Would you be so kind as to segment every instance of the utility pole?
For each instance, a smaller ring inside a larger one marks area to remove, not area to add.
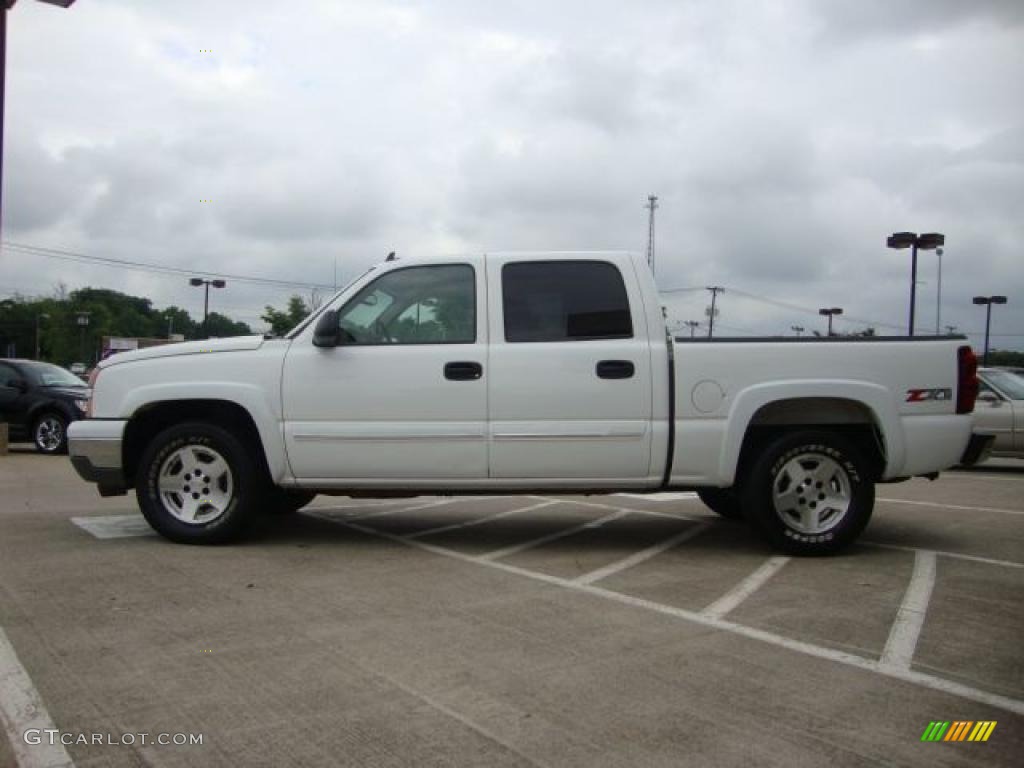
[[[694,338],[696,328],[698,328],[700,324],[699,321],[692,320],[688,320],[683,323],[689,328],[690,332],[690,339]]]
[[[648,203],[645,207],[649,210],[649,227],[647,253],[647,260],[650,268],[653,274],[655,267],[655,211],[658,207],[658,197],[655,195],[648,195]]]
[[[717,294],[721,292],[724,293],[724,288],[720,286],[708,286],[706,289],[711,292],[712,295],[710,308],[706,312],[708,316],[708,337],[709,339],[713,337],[714,320],[717,312],[716,307],[716,302]]]

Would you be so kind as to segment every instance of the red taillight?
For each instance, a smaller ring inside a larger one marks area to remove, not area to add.
[[[970,346],[960,346],[958,350],[958,378],[956,414],[968,414],[973,412],[979,389],[979,380],[977,376],[977,358]]]

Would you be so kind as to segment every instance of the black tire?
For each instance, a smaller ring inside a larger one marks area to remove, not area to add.
[[[191,544],[218,544],[228,542],[240,536],[257,511],[267,482],[259,463],[234,434],[219,426],[198,422],[188,422],[165,429],[153,438],[142,452],[136,479],[136,494],[141,511],[152,527],[163,536],[175,542]],[[182,455],[196,456],[193,470],[181,463]],[[217,470],[205,468],[222,466],[218,461],[207,461],[211,456],[224,462],[226,470],[212,477]],[[173,482],[181,482],[188,493],[166,490]],[[188,516],[187,504],[195,510],[192,522],[182,519]]]
[[[37,451],[47,455],[56,455],[66,453],[68,445],[67,431],[68,419],[62,414],[56,411],[46,411],[35,418],[32,427],[32,439]]]
[[[814,556],[833,554],[850,545],[866,527],[873,511],[875,491],[868,464],[856,446],[840,435],[822,431],[809,430],[787,434],[769,445],[753,465],[742,494],[742,506],[750,523],[776,548],[795,555]]]
[[[713,511],[722,517],[731,520],[742,520],[744,516],[739,496],[734,488],[699,488],[697,493],[702,502]]]
[[[316,496],[316,492],[296,489],[287,489],[274,486],[266,490],[262,503],[263,509],[266,513],[278,515],[294,514],[311,502]]]

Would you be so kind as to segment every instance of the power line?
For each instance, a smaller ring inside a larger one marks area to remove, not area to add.
[[[814,309],[776,300],[734,288],[730,288],[730,292],[741,297],[789,310],[809,314],[817,315],[818,311]],[[849,322],[859,323],[898,330],[902,330],[904,326],[846,315],[845,320]]]
[[[328,290],[333,287],[329,284],[324,284],[282,280],[257,276],[226,273],[166,266],[147,262],[91,255],[67,250],[35,246],[7,241],[2,241],[3,248],[17,253],[74,262],[159,274],[181,276],[205,276],[226,279],[249,284],[279,287]]]

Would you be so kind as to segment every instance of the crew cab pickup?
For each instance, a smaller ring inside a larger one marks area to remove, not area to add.
[[[387,261],[356,280],[284,338],[244,337],[175,344],[120,354],[101,362],[93,376],[89,418],[70,425],[70,461],[105,496],[135,489],[141,510],[154,529],[175,542],[212,543],[234,539],[260,509],[297,510],[318,493],[355,496],[435,494],[651,492],[694,488],[709,507],[727,517],[744,516],[773,546],[798,554],[831,553],[851,543],[867,525],[873,509],[875,484],[925,475],[981,458],[992,439],[972,433],[972,413],[978,385],[974,355],[961,339],[737,339],[692,342],[668,336],[654,279],[642,258],[620,253],[558,253]]]

